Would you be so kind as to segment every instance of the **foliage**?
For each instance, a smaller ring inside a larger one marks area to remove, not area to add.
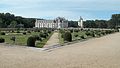
[[[78,27],[78,22],[76,21],[68,21],[68,27]]]
[[[0,38],[0,43],[4,43],[5,41],[5,39],[1,37]]]
[[[81,37],[80,35],[81,39],[85,39],[85,36],[83,34]]]
[[[13,41],[14,41],[15,44],[16,37],[14,36],[9,39]]]
[[[42,41],[41,37],[39,35],[35,35],[32,37],[35,37],[35,40]]]
[[[26,32],[23,32],[23,35],[26,35]]]
[[[27,42],[27,46],[35,47],[35,41],[36,41],[35,37],[31,36],[32,37],[28,37]]]
[[[24,18],[20,16],[16,16],[12,14],[8,13],[0,13],[0,28],[5,28],[9,27],[10,28],[18,28],[22,27],[27,28],[33,28],[34,26],[35,19],[33,18]]]
[[[67,31],[67,32],[64,33],[64,40],[70,42],[72,41],[72,37],[71,33]]]
[[[1,35],[5,35],[5,32],[0,32]]]
[[[27,31],[27,33],[31,33],[31,31]]]
[[[18,31],[17,29],[17,33],[20,33],[19,29]]]

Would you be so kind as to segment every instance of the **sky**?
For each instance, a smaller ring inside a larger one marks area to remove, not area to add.
[[[0,0],[0,13],[6,13],[8,12],[16,15],[19,16],[30,18],[38,18],[49,19],[53,19],[57,17],[64,17],[69,20],[79,20],[79,19],[81,15],[84,20],[90,20],[101,19],[108,20],[110,19],[112,14],[120,14],[120,0]]]

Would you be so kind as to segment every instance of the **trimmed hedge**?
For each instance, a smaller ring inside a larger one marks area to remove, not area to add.
[[[5,39],[1,37],[0,38],[0,43],[4,43],[5,41]]]
[[[3,35],[5,35],[5,32],[1,32],[0,34]]]
[[[85,36],[83,35],[79,37],[82,39],[85,39]]]
[[[36,41],[35,37],[31,37],[33,36],[29,37],[28,36],[27,42],[27,46],[35,47],[35,41]]]
[[[70,42],[72,41],[72,36],[70,32],[65,32],[64,35],[64,40]]]
[[[26,32],[23,32],[23,35],[26,35]]]

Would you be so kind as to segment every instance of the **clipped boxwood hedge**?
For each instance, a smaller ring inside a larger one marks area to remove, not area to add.
[[[64,35],[64,40],[70,42],[72,41],[72,36],[70,32],[65,32]]]
[[[35,41],[36,41],[35,37],[31,36],[29,38],[28,36],[27,42],[27,46],[35,47]]]
[[[5,41],[5,39],[1,37],[0,38],[0,43],[4,43]]]

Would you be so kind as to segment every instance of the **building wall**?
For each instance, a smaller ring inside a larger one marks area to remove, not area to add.
[[[68,21],[59,17],[59,18],[54,19],[56,20],[40,20],[36,19],[35,26],[37,28],[67,28],[68,26]]]

